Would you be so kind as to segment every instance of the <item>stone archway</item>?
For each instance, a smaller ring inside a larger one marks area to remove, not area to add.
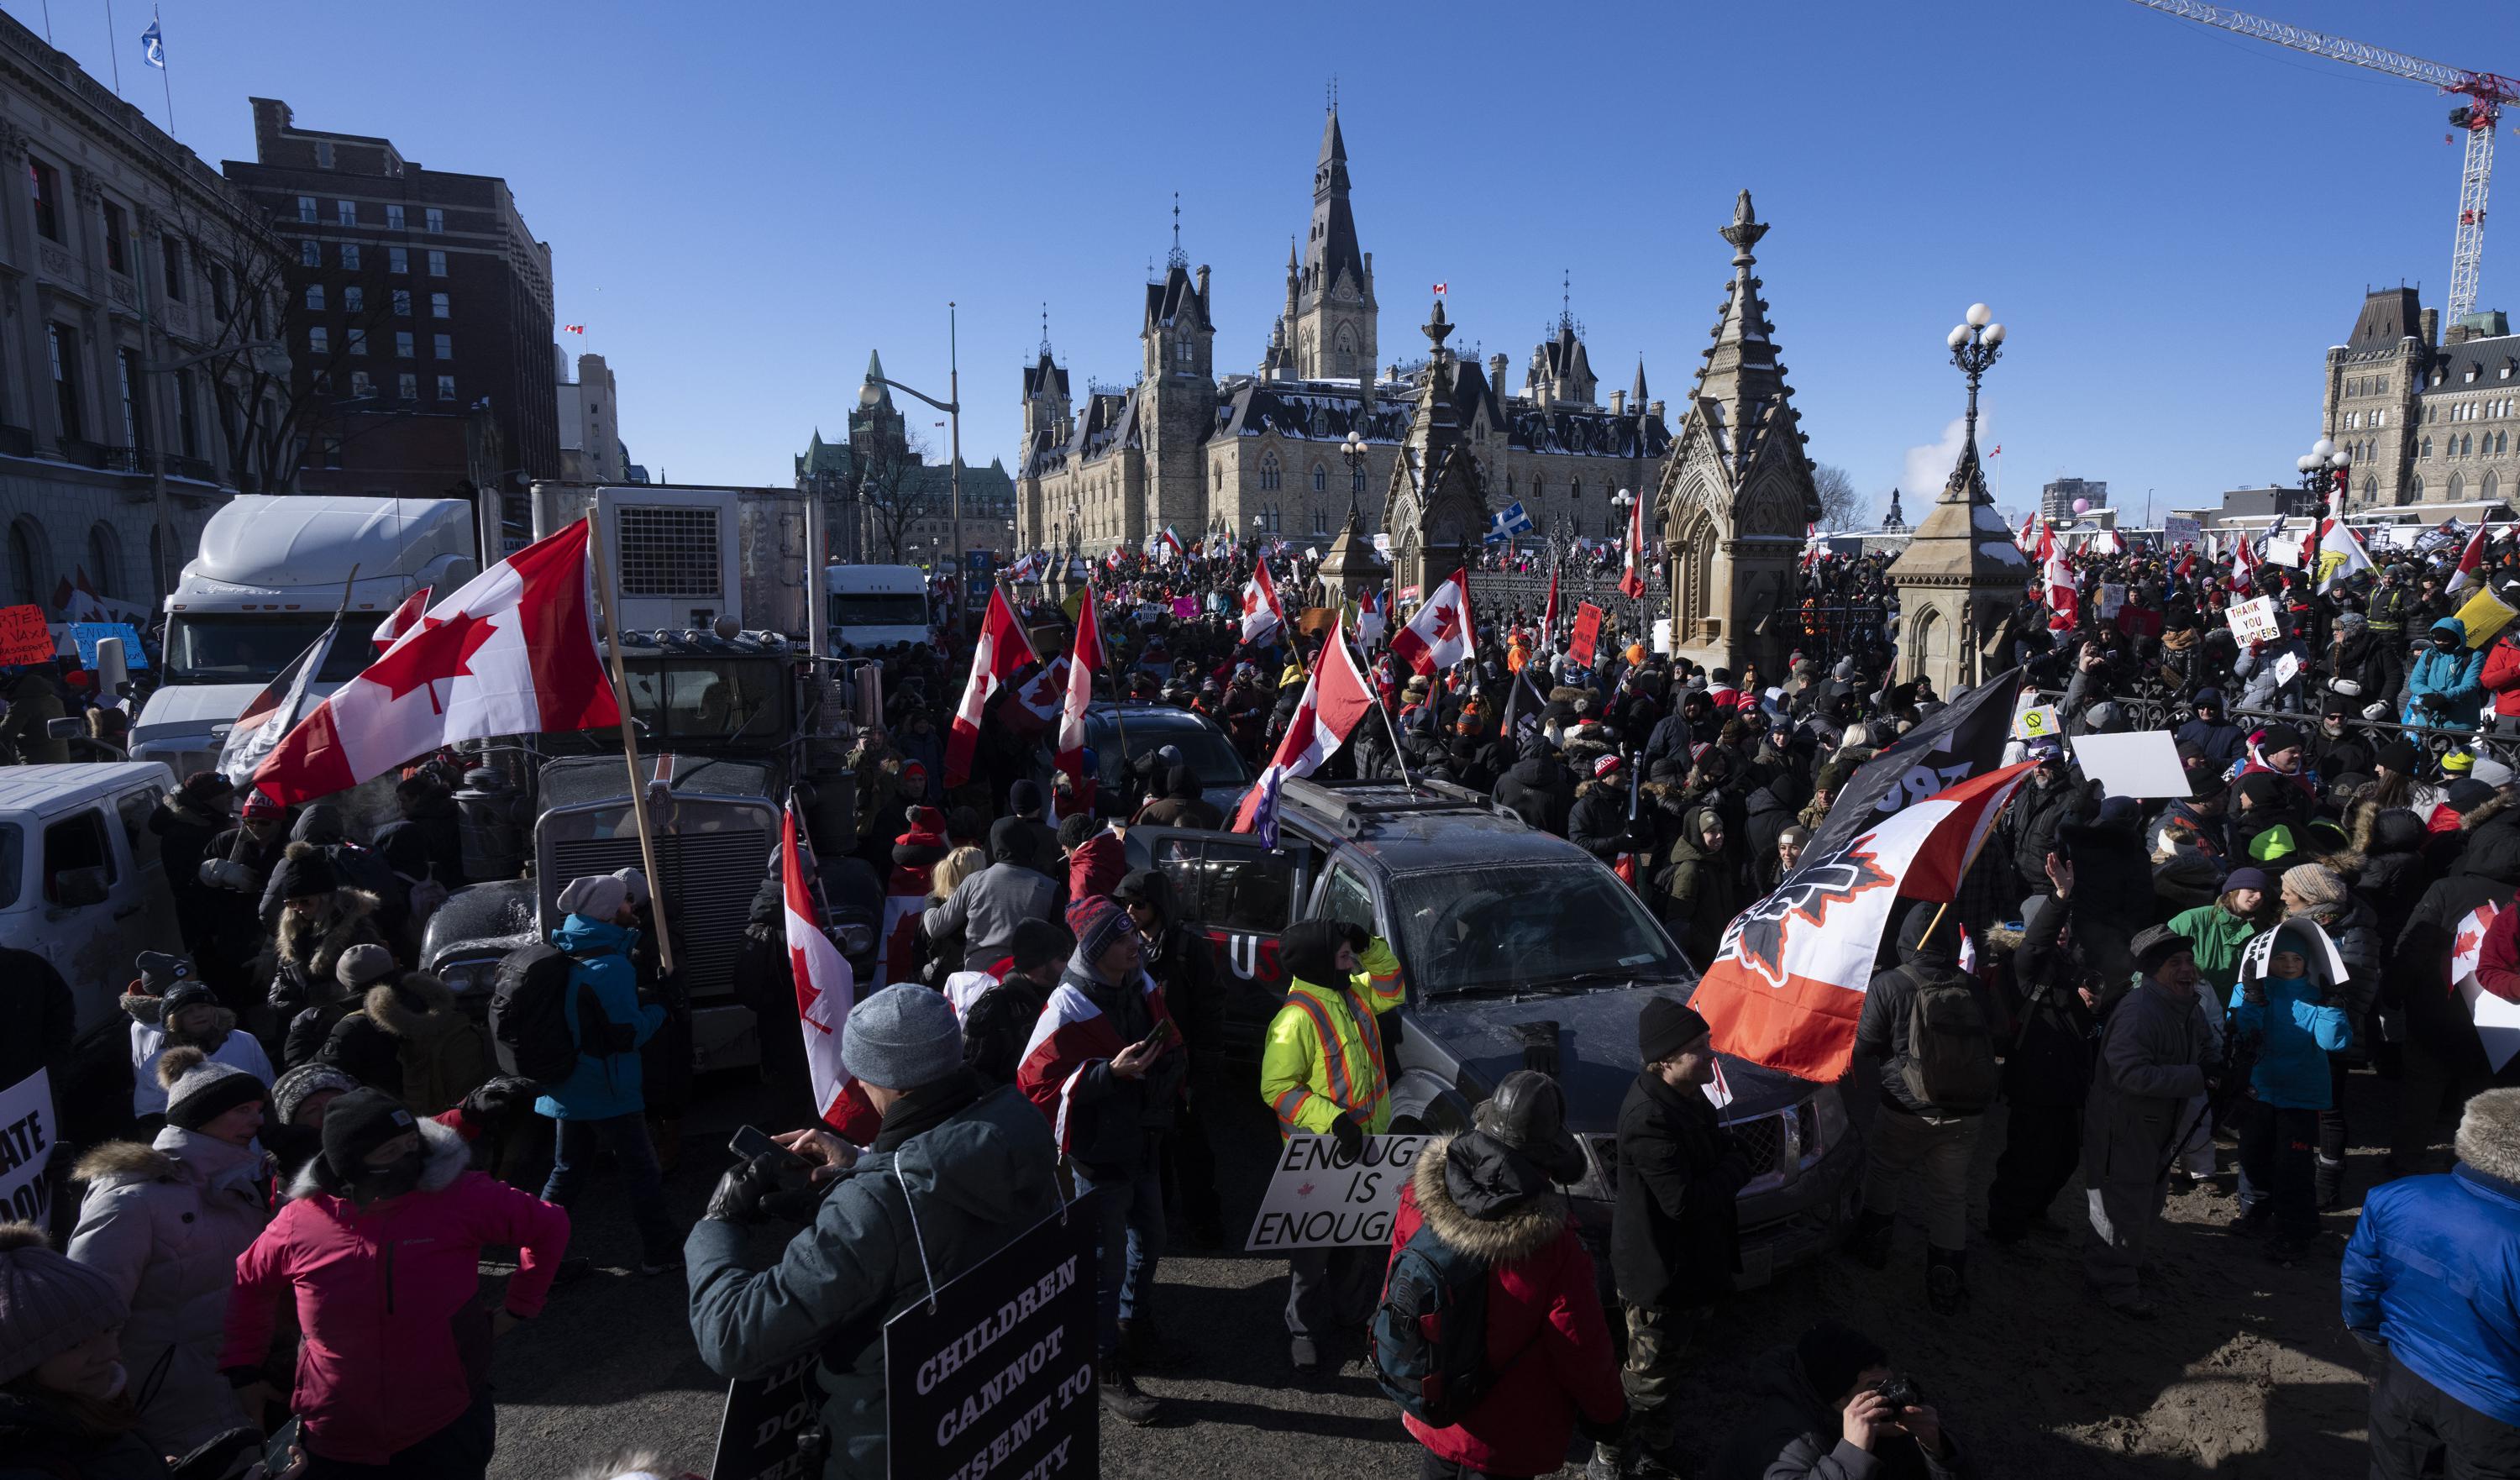
[[[1908,678],[1940,671],[1949,658],[1954,635],[1939,606],[1926,604],[1910,623],[1908,642],[1904,645],[1906,661],[1901,665]]]

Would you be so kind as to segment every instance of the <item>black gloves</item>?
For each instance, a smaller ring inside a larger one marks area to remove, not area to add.
[[[1345,1160],[1352,1161],[1361,1157],[1366,1149],[1366,1133],[1350,1112],[1342,1111],[1333,1120],[1329,1132],[1336,1144],[1338,1155]]]
[[[523,1114],[529,1113],[539,1089],[535,1082],[521,1077],[502,1076],[486,1081],[466,1096],[460,1107],[465,1118],[484,1132],[505,1132]]]
[[[769,1165],[770,1157],[766,1154],[737,1163],[722,1176],[713,1191],[703,1214],[704,1219],[746,1225],[758,1222],[763,1215],[762,1200],[777,1189],[777,1180]]]

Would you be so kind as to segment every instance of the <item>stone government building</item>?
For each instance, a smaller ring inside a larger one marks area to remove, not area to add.
[[[2417,289],[2403,287],[2368,292],[2347,342],[2326,351],[2321,427],[2353,456],[2348,510],[2358,512],[2422,505],[2498,502],[2520,508],[2520,458],[2512,452],[2511,432],[2520,428],[2520,342],[2500,310],[2473,313],[2442,332],[2436,310],[2419,306]]]

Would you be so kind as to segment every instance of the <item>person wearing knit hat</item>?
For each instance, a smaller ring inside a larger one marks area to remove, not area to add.
[[[42,1229],[27,1223],[0,1223],[0,1461],[12,1474],[146,1476],[167,1474],[161,1455],[130,1421],[132,1375],[121,1355],[121,1327],[127,1319],[126,1301],[111,1278],[51,1249]]]
[[[629,890],[626,881],[616,875],[599,875],[575,878],[562,887],[557,898],[557,907],[563,916],[573,916],[604,923],[618,923],[628,906]]]
[[[193,973],[191,961],[158,952],[143,952],[137,962],[140,976],[131,982],[118,1004],[131,1020],[129,1031],[133,1115],[151,1130],[167,1111],[166,1092],[158,1075],[160,1056],[178,1047],[197,1048],[213,1060],[245,1070],[266,1085],[276,1074],[258,1040],[237,1028],[236,1014],[220,1004],[215,993]]]
[[[322,1054],[336,1026],[357,1007],[370,986],[399,974],[399,966],[390,951],[379,943],[363,942],[343,951],[335,963],[331,982],[307,981],[299,998],[307,1004],[290,1017],[284,1037],[283,1062],[292,1067],[305,1064]]]
[[[2355,898],[2343,876],[2323,864],[2304,864],[2285,871],[2280,885],[2287,929],[2312,924],[2327,936],[2345,969],[2341,979],[2323,983],[2322,1000],[2341,1009],[2353,1039],[2328,1054],[2329,1080],[2324,1103],[2312,1106],[2317,1112],[2318,1143],[2314,1155],[2314,1188],[2319,1208],[2330,1211],[2341,1203],[2350,1128],[2340,1094],[2346,1075],[2371,1057],[2362,1026],[2367,1022],[2383,973],[2386,939],[2371,906]],[[2322,959],[2324,950],[2309,953]]]
[[[112,1141],[94,1147],[79,1159],[73,1175],[84,1187],[68,1256],[110,1278],[130,1308],[121,1340],[126,1359],[156,1391],[139,1413],[141,1432],[161,1454],[185,1454],[242,1422],[246,1417],[216,1361],[236,1259],[251,1244],[268,1221],[264,1195],[270,1161],[257,1143],[267,1091],[251,1074],[186,1046],[167,1050],[157,1069],[170,1100],[168,1123],[150,1144]]]
[[[1688,1353],[1688,1329],[1696,1314],[1728,1291],[1738,1263],[1734,1195],[1748,1178],[1748,1165],[1724,1137],[1717,1108],[1703,1091],[1717,1076],[1717,1059],[1704,1017],[1676,998],[1645,995],[1637,1020],[1641,1069],[1623,1099],[1617,1121],[1615,1201],[1611,1233],[1611,1266],[1629,1338],[1622,1378],[1631,1415],[1622,1446],[1597,1445],[1593,1472],[1633,1473],[1642,1459],[1676,1470],[1676,1392]]]

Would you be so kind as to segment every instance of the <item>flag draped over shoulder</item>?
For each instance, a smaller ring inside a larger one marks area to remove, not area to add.
[[[1948,903],[2003,806],[2037,764],[2026,761],[1966,782],[1909,806],[1828,853],[1813,849],[1776,890],[1732,919],[1690,1003],[1708,1021],[1716,1049],[1796,1076],[1823,1082],[1841,1078],[1851,1063],[1856,1029],[1882,938],[1901,898]]]
[[[820,1119],[850,1141],[863,1146],[872,1141],[880,1121],[864,1091],[842,1065],[841,1052],[846,1014],[855,1002],[855,981],[849,964],[819,924],[819,912],[805,878],[798,846],[796,815],[785,811],[782,847],[786,940],[812,1095]]]

